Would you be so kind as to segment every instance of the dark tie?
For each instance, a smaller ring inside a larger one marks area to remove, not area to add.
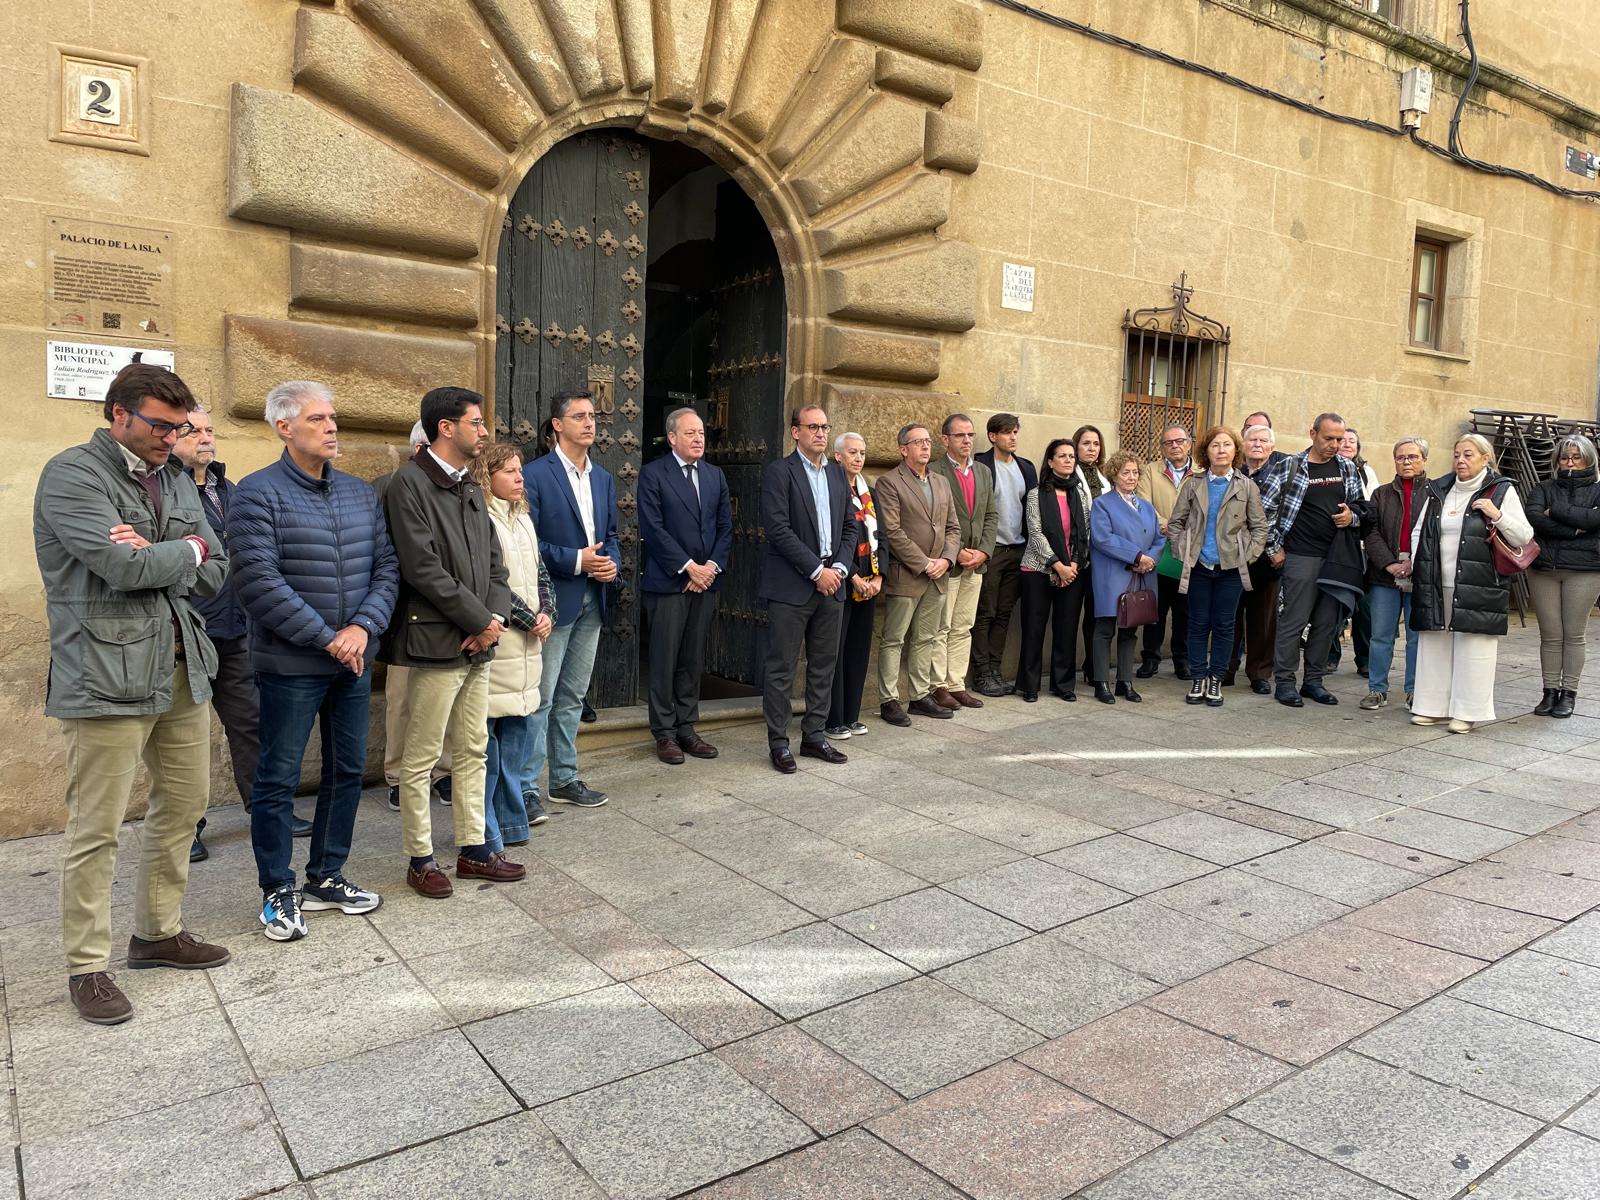
[[[683,466],[685,478],[689,483],[691,488],[695,495],[696,503],[698,509],[700,501],[697,479],[696,463],[688,463]]]

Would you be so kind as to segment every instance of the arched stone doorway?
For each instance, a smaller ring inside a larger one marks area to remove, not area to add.
[[[723,596],[709,642],[710,692],[727,694],[759,685],[766,623],[756,598],[761,558],[757,520],[761,466],[782,449],[786,324],[784,280],[774,242],[753,202],[727,172],[682,142],[658,142],[611,128],[569,136],[536,162],[513,194],[502,222],[496,259],[495,384],[497,434],[523,445],[525,459],[543,452],[542,435],[558,391],[585,386],[594,393],[599,421],[592,456],[615,479],[622,558],[619,601],[600,649],[592,692],[599,707],[639,702],[643,662],[642,597],[636,592],[640,552],[635,486],[642,464],[668,451],[662,431],[667,412],[692,406],[706,422],[708,457],[727,473],[733,500],[735,540],[731,561],[724,564]]]

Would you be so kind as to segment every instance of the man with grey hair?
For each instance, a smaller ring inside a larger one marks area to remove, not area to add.
[[[929,466],[949,483],[960,529],[961,545],[947,584],[939,632],[935,640],[933,678],[935,702],[948,709],[981,708],[984,704],[967,690],[966,681],[973,645],[973,632],[984,576],[996,548],[998,520],[994,477],[988,466],[974,459],[975,424],[965,413],[947,415],[941,427],[942,452]]]
[[[705,460],[706,438],[702,419],[691,407],[673,409],[664,422],[670,453],[645,464],[638,480],[637,497],[642,559],[641,589],[649,624],[649,718],[659,760],[670,765],[684,764],[686,754],[701,759],[715,758],[718,752],[696,732],[706,639],[718,599],[722,576],[731,550],[732,526],[730,492],[722,470]]]
[[[1165,574],[1157,571],[1157,620],[1144,628],[1142,662],[1136,672],[1137,678],[1151,678],[1158,672],[1170,617],[1170,650],[1175,676],[1180,679],[1189,679],[1187,598],[1180,588],[1179,574]],[[1160,532],[1164,536],[1180,487],[1193,469],[1191,432],[1182,424],[1170,424],[1162,430],[1160,446],[1161,457],[1146,464],[1135,494],[1150,502],[1156,511]]]
[[[234,583],[249,620],[251,658],[260,695],[261,745],[252,805],[252,837],[263,900],[260,922],[271,941],[297,940],[308,933],[302,910],[364,914],[380,906],[380,896],[344,878],[364,775],[373,661],[394,609],[400,572],[379,499],[367,482],[332,467],[338,452],[337,419],[330,390],[319,382],[295,381],[275,387],[266,398],[265,419],[286,446],[279,461],[242,479],[235,494],[228,528]],[[293,800],[313,724],[320,724],[322,769],[303,892],[297,888],[292,859]]]
[[[1408,707],[1415,684],[1418,635],[1409,626],[1412,598],[1412,535],[1424,513],[1430,497],[1426,469],[1430,445],[1423,437],[1407,435],[1393,443],[1394,480],[1376,490],[1371,501],[1372,519],[1364,540],[1371,625],[1368,664],[1368,695],[1359,704],[1364,711],[1380,708],[1388,704],[1389,678],[1399,623],[1406,623],[1404,690]]]

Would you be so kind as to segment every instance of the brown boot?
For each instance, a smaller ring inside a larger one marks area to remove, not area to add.
[[[459,854],[456,866],[457,878],[479,878],[494,882],[514,882],[522,880],[526,874],[525,866],[506,860],[504,853],[493,853],[488,860],[478,860]]]
[[[952,694],[948,689],[940,687],[932,690],[930,697],[935,704],[942,708],[952,711],[958,710],[963,706]]]
[[[114,978],[109,972],[93,972],[69,978],[69,995],[80,1016],[91,1023],[109,1025],[125,1022],[132,1017],[132,1007],[126,996],[114,982]]]
[[[231,953],[222,946],[205,943],[187,931],[181,930],[172,937],[153,941],[130,935],[128,949],[128,965],[130,969],[141,969],[163,967],[188,970],[213,968],[231,961]]]
[[[984,707],[983,701],[972,695],[969,691],[963,689],[948,693],[961,707],[974,709]]]

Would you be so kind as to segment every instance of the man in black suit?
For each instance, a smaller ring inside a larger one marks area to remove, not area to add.
[[[998,520],[995,550],[984,578],[972,635],[971,668],[975,689],[985,696],[1003,696],[1015,689],[1002,679],[1002,660],[1020,584],[1020,565],[1027,538],[1023,518],[1023,497],[1038,484],[1034,463],[1016,454],[1021,420],[1011,413],[995,413],[987,421],[987,434],[991,449],[974,457],[988,467],[993,477]]]
[[[761,513],[767,548],[759,596],[768,603],[768,647],[765,666],[764,704],[771,760],[775,769],[789,775],[798,769],[788,746],[792,685],[802,647],[807,657],[806,709],[802,722],[801,754],[835,764],[847,762],[846,756],[831,746],[824,733],[834,677],[847,581],[857,536],[843,470],[826,457],[830,427],[824,409],[810,404],[792,413],[790,434],[797,452],[766,466],[763,476]]]
[[[643,564],[641,587],[649,623],[649,717],[658,759],[670,765],[683,764],[687,754],[704,759],[716,758],[718,752],[695,731],[707,633],[717,605],[721,576],[731,549],[731,501],[724,473],[704,459],[705,433],[702,420],[691,407],[671,411],[664,424],[671,453],[646,464],[641,471],[637,493]]]

